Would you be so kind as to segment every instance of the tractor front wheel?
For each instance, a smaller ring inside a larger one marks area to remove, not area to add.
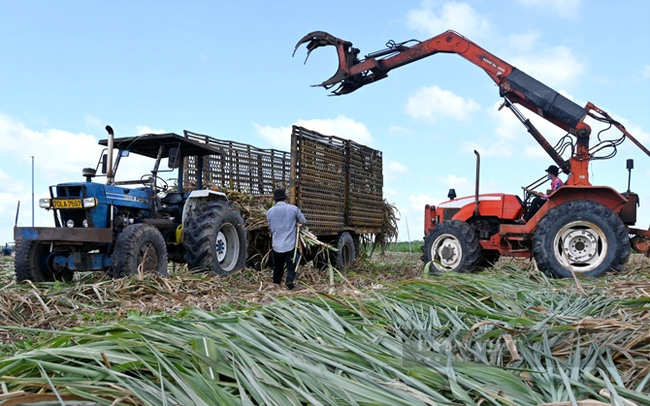
[[[426,263],[431,262],[433,267],[439,271],[444,272],[448,272],[452,271],[461,273],[470,272],[480,269],[479,263],[482,259],[481,254],[481,249],[475,229],[467,223],[457,220],[449,220],[436,225],[424,239],[423,253],[422,260]]]
[[[610,209],[598,202],[587,200],[577,200],[564,203],[550,210],[540,221],[533,238],[533,254],[539,269],[549,276],[560,278],[571,278],[574,273],[590,277],[596,277],[608,272],[619,272],[627,262],[630,251],[630,242],[626,228],[620,217]]]
[[[53,271],[51,264],[54,255],[49,251],[50,243],[47,243],[30,240],[20,241],[16,248],[15,261],[15,272],[17,282],[22,282],[28,280],[35,282],[50,282],[59,281],[68,282],[72,281],[75,272],[67,268],[60,271]]]
[[[243,218],[230,202],[214,200],[195,212],[192,217],[186,220],[187,225],[184,230],[185,258],[190,269],[205,268],[222,276],[228,276],[244,267],[247,257],[247,234]]]
[[[118,237],[115,246],[115,250],[113,254],[113,265],[109,271],[109,275],[113,278],[120,278],[141,273],[155,273],[162,276],[167,276],[167,266],[168,262],[164,239],[158,229],[151,225],[147,224],[135,224],[126,227]]]

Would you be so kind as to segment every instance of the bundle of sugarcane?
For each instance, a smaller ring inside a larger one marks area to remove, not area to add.
[[[264,263],[270,249],[270,233],[266,216],[267,210],[273,206],[272,195],[256,195],[221,187],[208,183],[206,184],[207,188],[222,191],[241,213],[245,221],[245,226],[249,233],[249,257],[255,262],[258,257]],[[373,252],[377,247],[383,252],[389,243],[397,240],[398,230],[399,212],[396,207],[384,199],[382,206],[382,220],[381,231],[374,235],[361,235],[361,241],[365,244],[371,243]],[[308,228],[302,228],[300,234],[301,245],[305,248],[313,248],[318,245],[318,255],[327,258],[326,253],[336,249],[330,245],[318,240],[317,236],[310,232]]]
[[[372,247],[373,250],[379,247],[383,252],[391,241],[392,242],[397,241],[398,231],[399,212],[396,206],[392,205],[386,200],[384,199],[382,207],[382,221],[381,232],[375,235]]]

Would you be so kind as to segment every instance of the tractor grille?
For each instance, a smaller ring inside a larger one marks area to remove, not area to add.
[[[64,227],[69,220],[73,220],[75,228],[79,227],[83,227],[83,221],[87,219],[86,209],[81,208],[76,208],[72,209],[56,209],[54,212],[56,227]],[[85,187],[78,185],[57,185],[53,191],[51,187],[51,197],[53,198],[82,199],[87,197]]]

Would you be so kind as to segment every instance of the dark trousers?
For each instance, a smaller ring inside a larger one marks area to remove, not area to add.
[[[277,284],[281,284],[284,273],[284,268],[286,264],[287,272],[286,285],[292,287],[293,285],[296,274],[295,269],[296,265],[293,258],[294,254],[294,250],[286,252],[280,253],[273,250],[273,283]]]
[[[532,200],[531,204],[523,218],[526,221],[530,220],[542,206],[546,203],[547,199],[540,197],[536,197]]]

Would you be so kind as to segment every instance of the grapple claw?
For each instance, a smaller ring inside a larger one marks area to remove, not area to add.
[[[296,45],[293,52],[292,56],[294,56],[298,48],[304,43],[308,43],[307,48],[308,51],[305,59],[305,63],[313,50],[320,47],[330,45],[336,46],[340,40],[337,38],[332,36],[328,33],[323,31],[314,31],[304,36]]]
[[[349,82],[353,76],[350,71],[352,67],[360,62],[358,58],[359,50],[353,47],[351,42],[342,40],[323,31],[315,31],[306,35],[298,41],[294,49],[293,56],[298,48],[303,44],[307,43],[307,55],[305,59],[306,63],[312,51],[317,48],[331,45],[336,47],[339,60],[338,72],[329,79],[315,86],[321,86],[328,89],[338,84],[340,86],[333,93],[337,95],[348,93],[356,89],[358,86],[351,87]]]

